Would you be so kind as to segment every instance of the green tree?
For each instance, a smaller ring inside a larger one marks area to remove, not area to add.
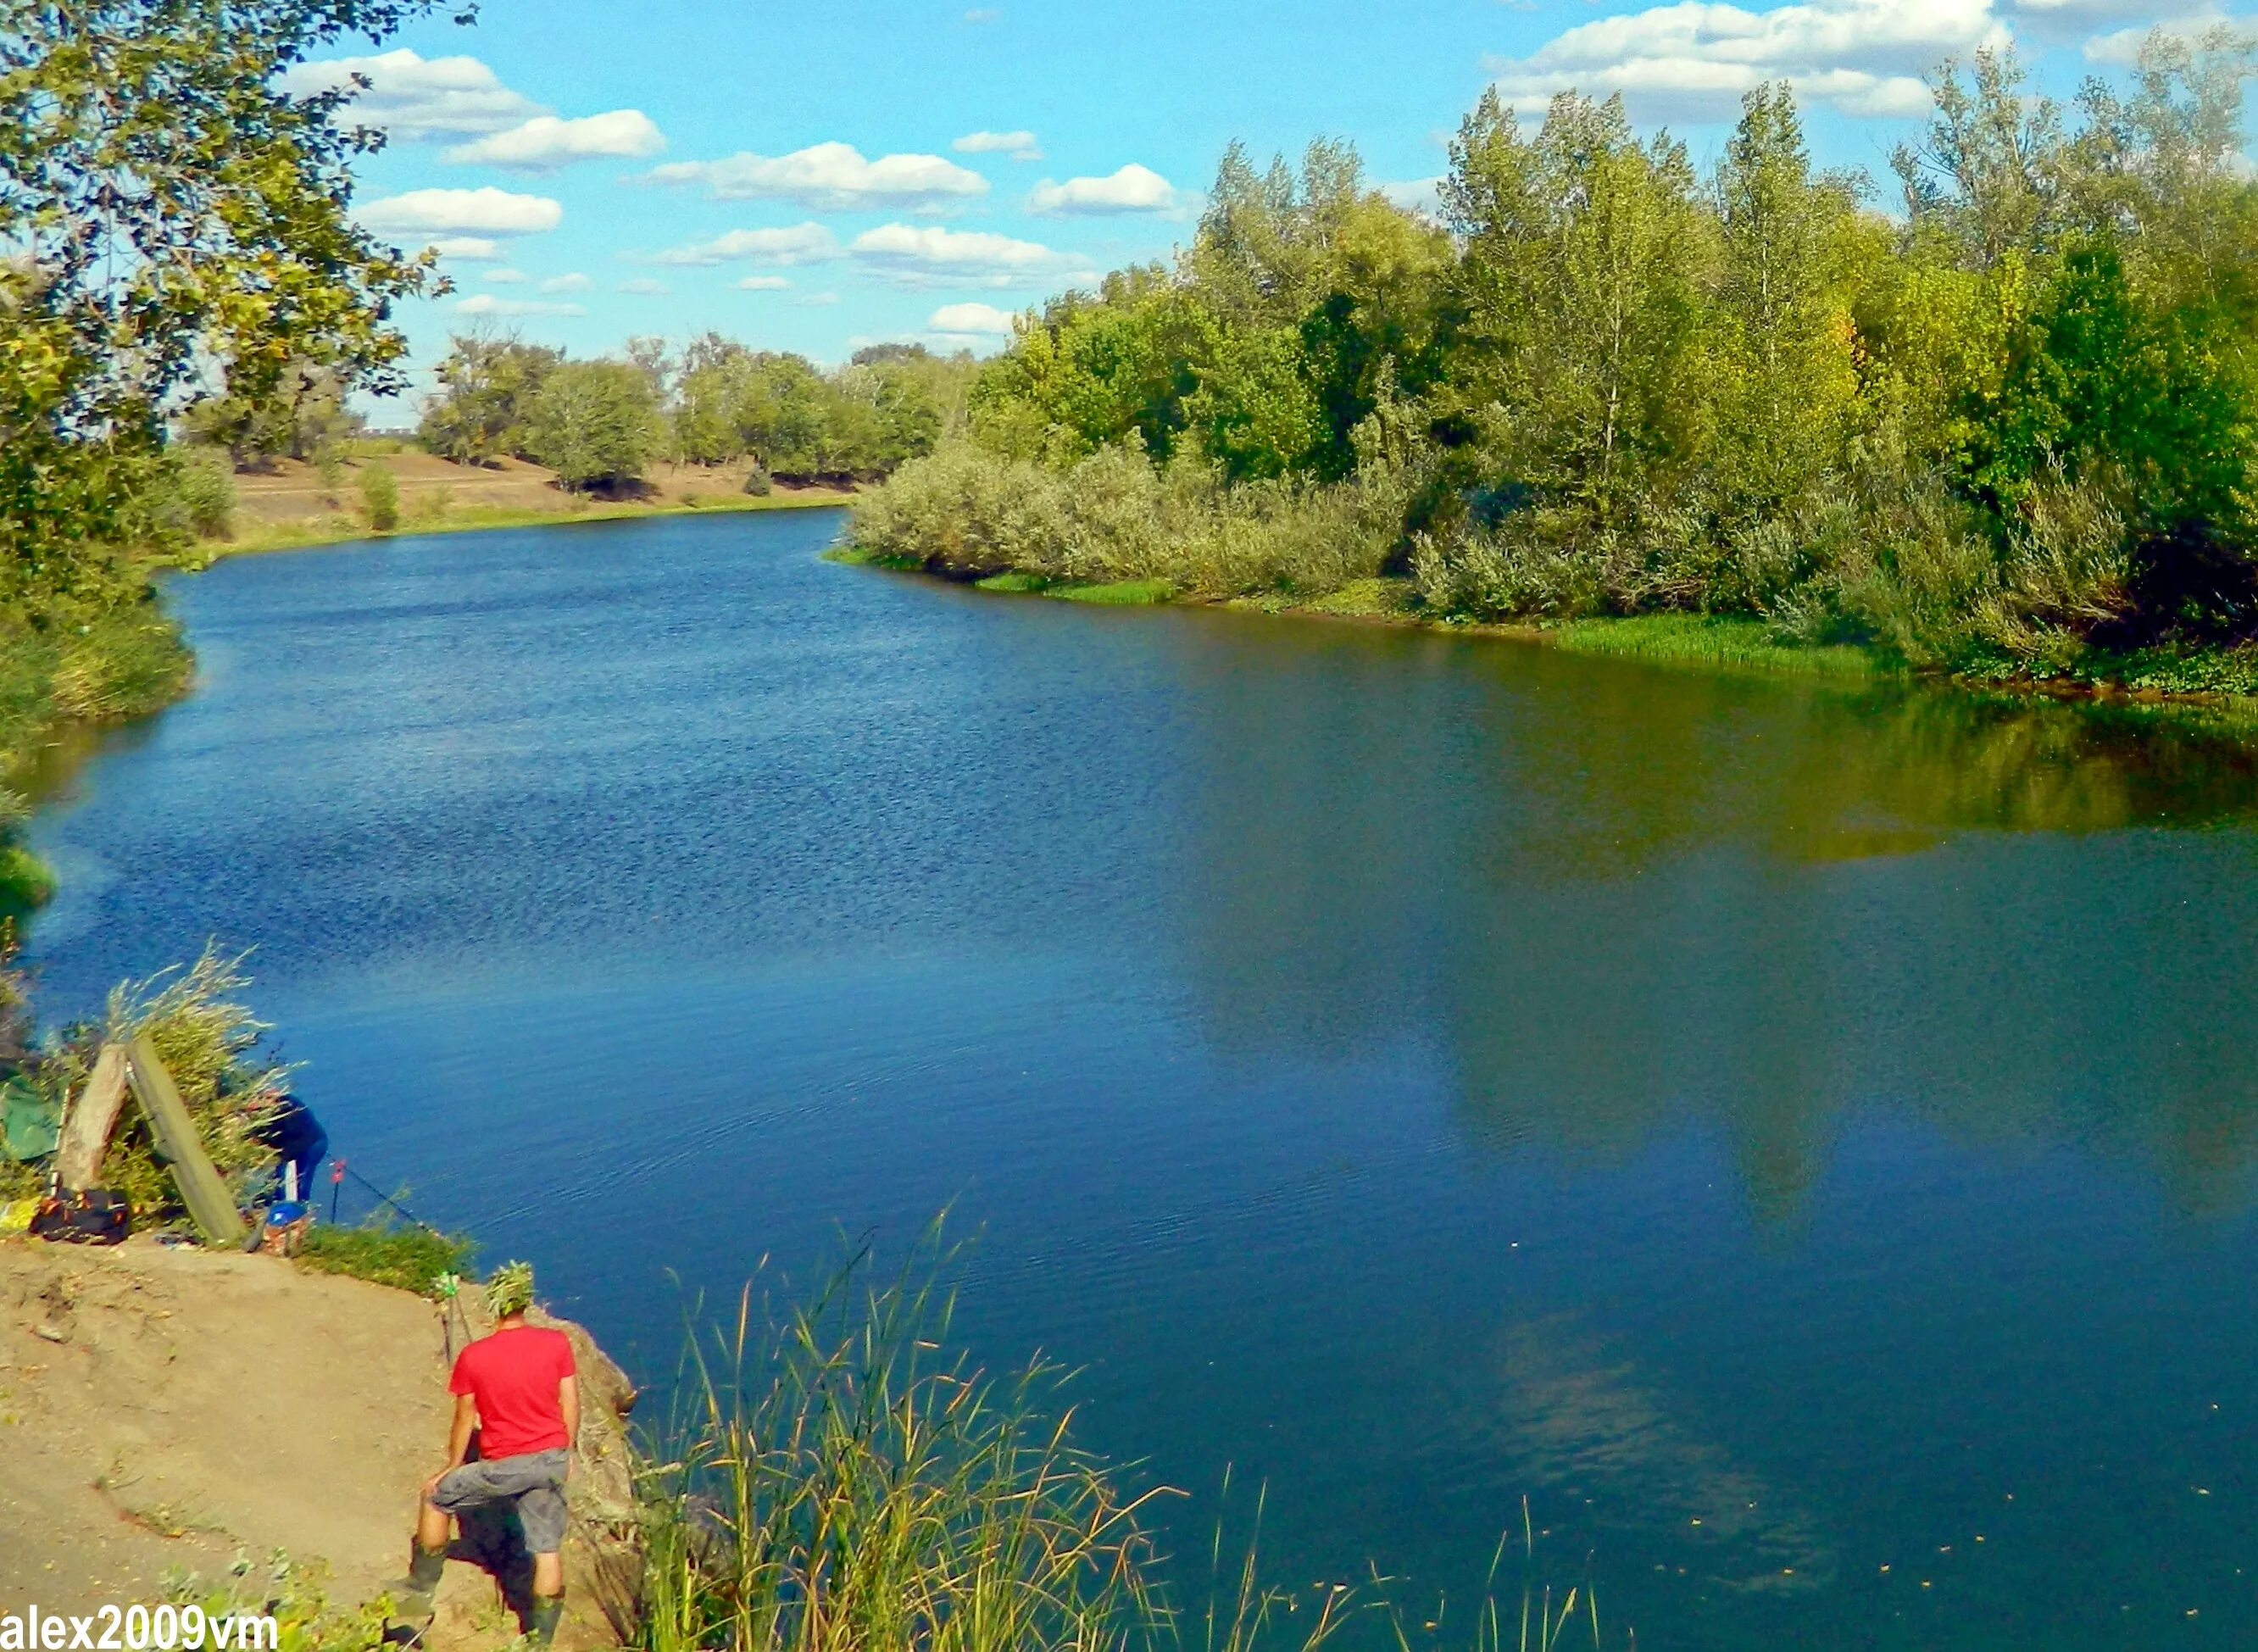
[[[798,354],[763,351],[749,355],[737,366],[737,387],[731,414],[742,446],[770,475],[798,479],[824,474],[826,390],[821,374],[813,363]]]
[[[563,352],[515,338],[475,333],[454,337],[450,352],[435,369],[439,389],[425,405],[418,436],[429,452],[457,462],[485,464],[514,452],[522,446],[521,427],[527,411],[548,376],[564,361]]]
[[[709,465],[722,464],[744,453],[745,444],[735,419],[740,373],[732,362],[720,362],[687,369],[679,375],[671,416],[675,451],[685,463]]]
[[[1699,397],[1690,398],[1704,294],[1715,261],[1715,220],[1701,211],[1683,146],[1665,136],[1644,144],[1634,136],[1619,97],[1601,104],[1569,93],[1555,100],[1535,140],[1522,139],[1495,98],[1486,99],[1458,138],[1445,205],[1466,240],[1459,285],[1466,313],[1452,363],[1452,403],[1475,429],[1495,478],[1622,527],[1680,476],[1698,430]]]
[[[195,440],[225,450],[238,467],[255,465],[278,456],[308,462],[337,448],[360,430],[365,422],[345,406],[346,386],[334,372],[296,364],[285,374],[270,396],[260,398],[229,392],[195,405],[183,422]]]
[[[572,489],[617,488],[640,480],[662,443],[659,402],[650,376],[632,363],[612,360],[565,363],[549,372],[525,412],[523,430],[526,456],[556,471],[560,480]]]
[[[370,528],[378,533],[389,533],[397,527],[400,516],[398,483],[392,471],[380,464],[371,463],[360,471],[359,484]]]
[[[1964,81],[1957,64],[1948,63],[1931,86],[1935,107],[1921,141],[1897,147],[1892,162],[1904,187],[1909,213],[1917,229],[1934,230],[1951,239],[1971,267],[1988,269],[2007,258],[2051,249],[2068,223],[2063,185],[2068,151],[2060,108],[2053,100],[2027,93],[2027,73],[2011,47],[1978,51],[1970,75]]]
[[[350,33],[378,39],[432,9],[432,0],[4,0],[0,22],[0,243],[10,249],[0,290],[0,550],[15,580],[69,578],[76,547],[131,536],[135,498],[201,359],[226,361],[231,395],[267,399],[297,364],[380,390],[397,386],[404,342],[387,317],[397,301],[434,288],[430,263],[387,248],[351,220],[352,164],[380,140],[341,115],[352,90],[300,96],[286,89],[280,72]]]
[[[1713,304],[1706,325],[1715,420],[1708,450],[1725,507],[1740,514],[1779,511],[1808,497],[1840,464],[1860,414],[1854,316],[1859,279],[1887,250],[1877,229],[1860,221],[1858,181],[1851,177],[1814,174],[1792,91],[1778,83],[1750,93],[1718,169],[1715,193],[1721,254]]]

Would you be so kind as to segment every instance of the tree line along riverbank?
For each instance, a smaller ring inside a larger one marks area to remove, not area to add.
[[[2009,54],[1938,73],[1933,119],[1894,159],[1900,206],[1885,215],[1871,180],[1815,167],[1786,87],[1753,93],[1715,168],[1699,174],[1678,141],[1636,135],[1619,103],[1564,95],[1534,132],[1490,95],[1460,124],[1434,212],[1407,211],[1367,184],[1353,151],[1319,143],[1297,168],[1226,156],[1196,236],[1174,265],[1126,269],[1033,313],[970,387],[968,437],[908,466],[856,505],[855,542],[867,554],[963,578],[1161,589],[1195,598],[1386,608],[1448,622],[1566,624],[1654,614],[1717,617],[1716,650],[1856,649],[1881,666],[1985,683],[2232,697],[2258,690],[2258,529],[2249,506],[2258,434],[2258,189],[2238,159],[2249,39],[2223,29],[2198,40],[2157,33],[2124,92],[2094,82],[2070,110],[2032,95]],[[1695,632],[1647,627],[1680,650]]]

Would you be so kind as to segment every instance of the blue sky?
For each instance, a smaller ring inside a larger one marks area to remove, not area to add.
[[[2090,72],[2117,73],[2132,35],[2159,21],[2201,21],[2199,0],[1801,0],[1768,6],[1576,0],[1001,0],[973,9],[934,1],[486,0],[476,27],[427,23],[356,59],[375,83],[359,117],[388,128],[391,144],[364,168],[358,209],[402,245],[441,245],[458,290],[404,316],[421,368],[444,351],[447,333],[478,322],[594,355],[639,332],[681,337],[706,328],[835,363],[863,343],[897,338],[992,350],[1013,310],[1129,260],[1164,257],[1185,239],[1223,146],[1239,137],[1263,156],[1324,134],[1354,141],[1375,181],[1412,188],[1442,170],[1446,134],[1488,83],[1533,114],[1555,88],[1625,91],[1643,126],[1670,125],[1708,157],[1746,85],[1783,76],[1803,90],[1821,159],[1886,173],[1886,154],[1921,113],[1920,74],[1944,56],[2013,38],[2059,93]],[[339,66],[319,62],[295,72],[302,86],[336,78]]]

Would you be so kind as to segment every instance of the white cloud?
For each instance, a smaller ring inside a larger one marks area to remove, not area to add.
[[[479,278],[483,282],[493,284],[518,284],[525,282],[529,279],[524,272],[513,268],[502,267],[485,271]]]
[[[578,273],[570,273],[543,280],[539,285],[539,290],[545,294],[557,294],[584,292],[591,289],[593,283],[587,275]]]
[[[1035,133],[1026,131],[1002,132],[982,131],[967,134],[954,140],[951,147],[955,152],[969,154],[1004,153],[1016,162],[1036,162],[1044,158]]]
[[[788,267],[834,260],[841,255],[841,245],[829,229],[812,221],[794,227],[731,230],[712,240],[653,254],[651,261],[670,266],[708,266],[735,261]]]
[[[472,56],[452,56],[427,60],[412,50],[402,48],[383,53],[295,64],[282,73],[279,83],[284,90],[301,96],[348,87],[353,75],[365,76],[370,83],[341,114],[341,124],[381,127],[402,139],[419,140],[498,132],[544,112],[540,105],[503,85],[491,69]]]
[[[660,184],[703,186],[714,198],[723,200],[785,199],[814,209],[841,210],[890,206],[930,205],[985,194],[990,187],[982,176],[936,155],[893,154],[870,160],[848,144],[828,141],[776,159],[744,152],[720,160],[666,163],[650,171],[646,178]]]
[[[2152,33],[2160,31],[2192,39],[2231,20],[2218,8],[2207,8],[2192,13],[2165,17],[2146,14],[2148,19],[2122,29],[2094,36],[2084,44],[2084,55],[2089,61],[2127,67],[2136,61],[2142,46]]]
[[[465,299],[455,306],[457,313],[467,316],[506,317],[554,316],[559,317],[581,316],[587,313],[583,306],[573,303],[504,298],[488,294],[479,294]]]
[[[460,262],[499,262],[503,256],[497,242],[490,238],[458,236],[443,238],[431,243],[428,249],[444,259]]]
[[[754,275],[742,278],[735,284],[738,290],[755,292],[786,291],[792,285],[789,280],[781,276]]]
[[[1041,215],[1098,215],[1166,212],[1179,206],[1178,194],[1167,180],[1147,167],[1132,162],[1107,177],[1077,177],[1061,183],[1047,179],[1037,185],[1028,198],[1029,209]]]
[[[1378,186],[1379,191],[1391,203],[1404,210],[1430,216],[1438,216],[1440,211],[1439,188],[1445,179],[1438,175],[1426,179],[1382,183]]]
[[[1069,259],[1042,245],[986,231],[958,231],[935,226],[919,227],[893,223],[865,232],[856,238],[849,249],[853,257],[888,280],[913,287],[937,285],[1009,287],[1055,279]]]
[[[798,306],[805,308],[821,308],[835,306],[841,302],[840,295],[835,292],[826,291],[805,295],[795,299],[792,301]]]
[[[553,230],[563,220],[563,209],[557,202],[543,197],[509,192],[488,186],[475,189],[424,188],[372,202],[358,210],[358,217],[366,228],[380,232],[445,234],[451,232],[491,237],[535,233]]]
[[[2011,39],[1989,0],[1805,0],[1761,12],[1707,0],[1686,1],[1600,19],[1567,30],[1526,59],[1492,59],[1486,64],[1503,94],[1524,114],[1539,114],[1552,94],[1573,88],[1598,96],[1622,90],[1642,117],[1698,122],[1732,118],[1744,93],[1770,80],[1786,79],[1802,94],[1858,116],[1917,117],[1930,106],[1923,75],[1945,59]]]
[[[969,302],[944,306],[935,310],[927,322],[928,330],[938,333],[975,337],[1008,337],[1012,333],[1016,318],[1013,314],[987,304]]]
[[[1000,21],[1002,15],[1001,10],[994,8],[973,8],[963,12],[963,22],[976,25],[991,25]]]
[[[651,278],[643,277],[631,279],[619,283],[615,290],[623,294],[643,296],[657,296],[668,294],[670,289],[662,282]]]
[[[660,153],[667,143],[656,124],[637,110],[622,110],[570,120],[545,115],[449,150],[445,157],[451,162],[489,165],[532,171],[549,171],[583,159],[604,157],[641,159]]]
[[[2010,0],[2015,12],[2042,19],[2061,19],[2066,22],[2092,25],[2119,21],[2162,18],[2154,0]]]

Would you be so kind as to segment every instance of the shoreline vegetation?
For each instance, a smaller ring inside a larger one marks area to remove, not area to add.
[[[1083,583],[1005,572],[969,581],[937,576],[986,592],[1109,606],[1196,606],[1284,619],[1379,626],[1554,649],[1561,652],[1709,672],[1809,678],[1839,685],[1921,684],[1964,695],[2026,702],[2067,702],[2118,710],[2170,727],[2201,727],[2258,737],[2258,693],[2135,684],[2114,679],[1978,679],[1916,670],[1882,649],[1866,644],[1785,642],[1763,621],[1742,616],[1678,613],[1573,619],[1477,620],[1431,611],[1421,603],[1416,582],[1406,577],[1374,576],[1308,599],[1279,593],[1224,597],[1183,592],[1162,579]],[[849,543],[825,554],[834,564],[933,577],[914,557],[874,552]]]
[[[2159,30],[2142,46],[2127,92],[2092,82],[2070,110],[2032,95],[2011,53],[1938,71],[1928,129],[1892,158],[1904,209],[1885,216],[1868,178],[1814,168],[1788,88],[1753,92],[1716,167],[1705,175],[1670,136],[1638,137],[1619,103],[1564,94],[1533,132],[1491,94],[1460,124],[1433,212],[1407,210],[1367,183],[1353,151],[1326,142],[1262,171],[1236,145],[1225,158],[1196,236],[1173,265],[1125,269],[1030,313],[969,388],[967,430],[856,501],[852,542],[863,557],[1002,590],[1118,600],[1132,594],[1530,635],[1571,650],[1707,663],[1944,679],[1985,691],[2193,705],[2243,717],[2258,687],[2258,192],[2238,160],[2253,39],[2222,27],[2196,39]]]

